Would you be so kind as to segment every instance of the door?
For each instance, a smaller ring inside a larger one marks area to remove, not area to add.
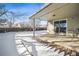
[[[55,21],[54,24],[54,29],[55,33],[66,33],[66,28],[67,28],[66,24],[66,20],[61,20],[63,21]]]

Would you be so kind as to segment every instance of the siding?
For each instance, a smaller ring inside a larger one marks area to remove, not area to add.
[[[68,30],[75,30],[73,29],[79,28],[79,17],[77,16],[69,18],[68,19]],[[70,31],[68,31],[68,32],[69,32]]]

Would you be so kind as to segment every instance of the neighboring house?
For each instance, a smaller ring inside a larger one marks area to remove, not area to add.
[[[21,24],[20,23],[16,23],[11,26],[14,28],[21,28]]]
[[[6,23],[1,23],[0,26],[0,28],[9,28],[9,25]]]
[[[51,3],[45,6],[37,12],[31,16],[30,15],[30,19],[34,19],[32,20],[38,19],[42,19],[40,20],[45,19],[48,21],[47,32],[50,34],[56,34],[54,33],[62,34],[60,33],[68,35],[72,33],[73,33],[73,31],[79,28],[79,4],[77,3]]]
[[[6,19],[1,19],[0,17],[0,28],[9,28],[9,25]]]

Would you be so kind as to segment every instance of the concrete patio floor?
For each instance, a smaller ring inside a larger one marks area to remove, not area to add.
[[[38,40],[39,41],[48,42],[48,44],[52,43],[51,46],[53,47],[55,45],[59,46],[61,47],[56,47],[62,50],[64,47],[65,49],[65,50],[69,49],[69,50],[77,53],[78,56],[79,50],[79,38],[68,37],[62,36],[54,36],[51,34],[52,35],[47,34],[42,36],[36,37]],[[66,51],[66,52],[67,52],[68,51]],[[53,44],[54,44],[54,45],[53,45]]]

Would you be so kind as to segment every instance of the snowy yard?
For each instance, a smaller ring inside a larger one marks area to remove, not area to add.
[[[52,50],[50,46],[49,48],[46,44],[43,44],[33,39],[32,36],[33,35],[31,31],[31,33],[29,32],[20,32],[16,33],[16,42],[17,50],[19,54],[20,55],[29,56],[33,55],[34,56],[63,56],[64,54],[64,52],[58,53],[59,51],[60,50],[54,51],[56,48],[52,48]],[[41,35],[46,34],[46,31],[37,31],[36,34],[36,36],[40,36]],[[25,48],[21,43],[23,42],[25,46]]]
[[[52,48],[52,50],[50,46],[49,48],[46,44],[43,44],[37,41],[32,38],[33,34],[33,32],[9,32],[7,33],[0,33],[0,55],[13,55],[17,56],[15,55],[28,56],[32,56],[30,55],[37,56],[63,56],[64,54],[64,52],[58,53],[59,51],[60,50],[54,51],[56,48]],[[38,36],[43,35],[47,33],[46,31],[36,31],[36,36]]]

